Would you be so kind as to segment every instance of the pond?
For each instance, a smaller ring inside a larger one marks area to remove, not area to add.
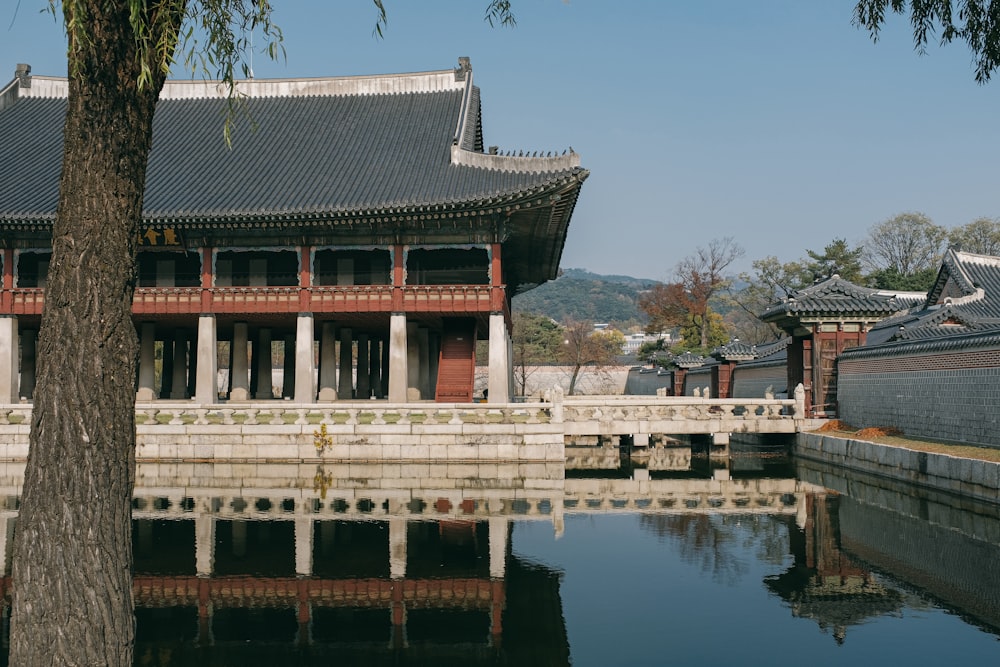
[[[1000,508],[812,464],[738,453],[727,467],[676,451],[670,465],[636,467],[576,461],[568,471],[563,465],[145,464],[139,466],[134,513],[138,665],[771,665],[998,664],[1000,656]],[[6,553],[16,520],[16,490],[5,497]],[[9,591],[8,554],[3,587]],[[18,476],[8,463],[9,484]]]

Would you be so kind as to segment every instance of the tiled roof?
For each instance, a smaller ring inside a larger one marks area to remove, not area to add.
[[[949,337],[962,337],[1000,329],[1000,258],[963,252],[953,248],[946,251],[936,282],[929,292],[922,309],[910,311],[882,321],[868,333],[867,346],[902,341],[928,340]]]
[[[718,359],[722,359],[732,361],[744,361],[754,359],[757,355],[757,351],[755,346],[741,341],[736,337],[729,342],[712,350],[712,355]]]
[[[828,315],[832,316],[843,315],[886,316],[908,308],[921,302],[925,297],[923,293],[895,292],[862,287],[834,275],[826,280],[795,292],[780,302],[769,307],[761,316],[762,321],[771,322],[809,316]]]
[[[706,363],[706,359],[698,355],[686,351],[679,355],[674,356],[671,362],[675,365],[681,368],[693,368],[702,366]]]
[[[783,365],[787,362],[787,350],[792,338],[789,336],[784,336],[776,341],[769,343],[755,346],[757,357],[751,360],[739,362],[739,368],[764,367],[768,366]]]
[[[286,94],[251,96],[245,100],[246,114],[238,113],[232,148],[226,148],[222,129],[228,101],[221,97],[164,97],[158,105],[148,170],[144,215],[148,220],[209,219],[346,212],[498,200],[561,182],[582,171],[571,155],[559,162],[550,158],[521,158],[517,168],[501,168],[502,156],[495,156],[496,169],[454,163],[452,145],[458,140],[461,150],[478,153],[487,165],[490,156],[482,154],[478,89],[459,84],[446,89],[408,92],[337,94]],[[56,207],[65,98],[24,95],[0,111],[0,218],[44,219],[53,216]]]

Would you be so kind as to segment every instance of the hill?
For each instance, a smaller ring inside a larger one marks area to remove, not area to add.
[[[647,319],[638,306],[639,294],[653,285],[656,281],[621,275],[602,275],[575,268],[565,270],[557,280],[549,282],[513,298],[513,310],[544,315],[562,323],[568,319],[623,323],[632,322],[643,324]]]

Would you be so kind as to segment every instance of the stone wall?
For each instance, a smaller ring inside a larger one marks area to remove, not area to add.
[[[990,462],[919,451],[815,433],[798,433],[793,454],[798,457],[919,485],[931,489],[952,493],[993,503],[1000,503],[1000,463]]]
[[[894,427],[911,436],[936,439],[948,442],[1000,446],[1000,348],[994,344],[994,335],[956,339],[943,339],[845,352],[838,361],[838,418],[856,427]]]
[[[745,366],[738,364],[733,372],[732,394],[733,398],[748,398],[763,397],[769,387],[776,397],[786,395],[787,375],[787,365],[783,363],[778,365],[760,366]]]

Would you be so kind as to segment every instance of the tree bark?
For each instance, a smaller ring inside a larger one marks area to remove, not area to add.
[[[10,663],[14,665],[132,665],[134,633],[132,585],[131,506],[135,472],[134,382],[138,345],[130,311],[135,280],[135,259],[154,109],[165,75],[157,70],[152,84],[139,89],[140,59],[129,19],[127,2],[87,1],[63,4],[67,22],[86,20],[89,43],[70,37],[69,88],[59,202],[53,227],[52,254],[38,344],[38,372],[31,426],[30,447],[14,546]]]

